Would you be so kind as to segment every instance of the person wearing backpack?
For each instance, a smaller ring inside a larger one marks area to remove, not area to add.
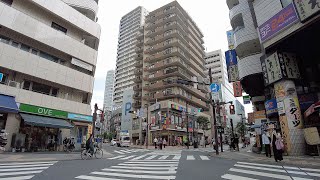
[[[284,160],[283,159],[283,153],[284,147],[283,140],[281,136],[280,132],[276,132],[278,133],[273,133],[272,147],[273,149],[274,154],[274,158],[276,162]]]

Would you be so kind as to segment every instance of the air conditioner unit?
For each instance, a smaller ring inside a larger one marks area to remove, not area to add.
[[[9,79],[8,86],[19,88],[20,88],[20,83],[15,81],[10,81]]]

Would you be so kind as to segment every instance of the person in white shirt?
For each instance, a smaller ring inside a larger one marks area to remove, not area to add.
[[[266,156],[269,157],[271,157],[271,154],[270,141],[271,138],[268,136],[269,134],[266,130],[262,136],[262,141],[263,145],[265,145]]]
[[[157,145],[158,141],[157,138],[154,138],[153,142],[154,142],[155,149],[157,149]]]

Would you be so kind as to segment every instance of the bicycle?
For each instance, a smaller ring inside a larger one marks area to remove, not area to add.
[[[100,159],[103,157],[103,152],[101,148],[97,145],[94,145],[94,153],[93,153],[95,157],[95,158]],[[81,158],[84,160],[88,159],[88,157],[92,157],[91,154],[90,149],[87,150],[85,147],[81,152]]]

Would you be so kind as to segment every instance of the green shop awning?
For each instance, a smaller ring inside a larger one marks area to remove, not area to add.
[[[53,128],[64,128],[69,129],[74,127],[64,119],[60,119],[48,117],[32,115],[28,114],[24,114],[22,113],[20,114],[24,120],[25,123],[29,125],[36,126],[48,127]]]

